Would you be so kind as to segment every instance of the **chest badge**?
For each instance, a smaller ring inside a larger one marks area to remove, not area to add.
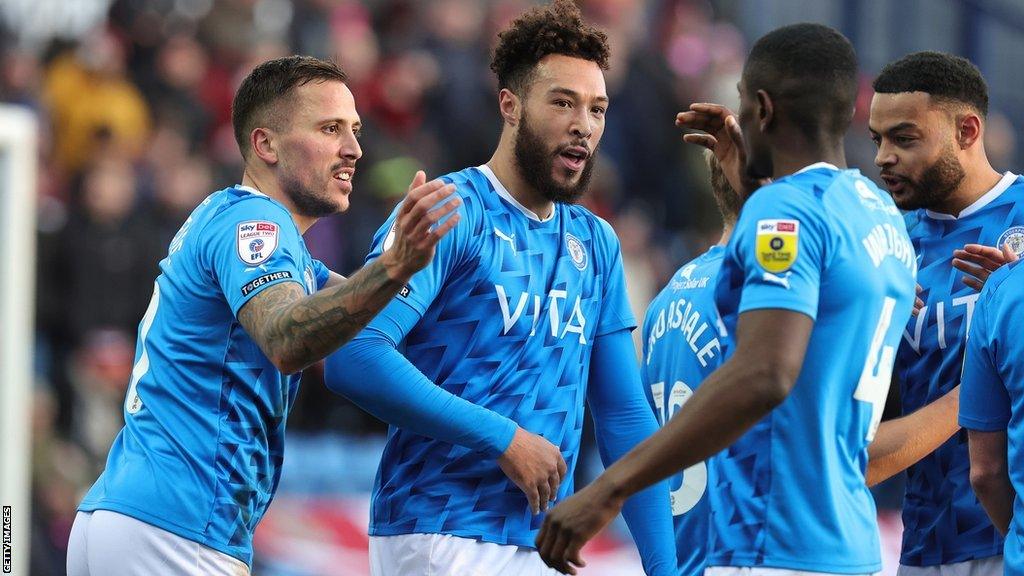
[[[581,241],[567,232],[565,236],[566,247],[573,263],[578,270],[582,271],[586,269],[588,262],[588,255]]]
[[[1015,226],[1008,229],[1002,233],[996,243],[996,247],[1000,248],[1008,243],[1013,252],[1019,256],[1024,256],[1024,226]]]

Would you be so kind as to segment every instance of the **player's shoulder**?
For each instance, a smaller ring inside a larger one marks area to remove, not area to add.
[[[754,218],[784,218],[813,219],[820,218],[823,213],[821,187],[813,185],[803,174],[796,174],[774,181],[759,188],[747,199],[741,211],[741,217]]]
[[[291,220],[291,215],[285,206],[276,200],[251,188],[240,186],[233,186],[219,191],[210,196],[211,219],[230,219],[236,216],[240,217],[265,218],[277,221],[282,219]]]
[[[483,167],[469,167],[462,170],[446,174],[440,177],[441,181],[455,185],[455,194],[460,197],[461,203],[459,210],[463,222],[458,226],[473,228],[472,233],[479,234],[487,204],[495,200],[494,187]]]
[[[263,246],[269,244],[275,246],[284,238],[299,234],[289,211],[281,203],[251,188],[240,186],[233,186],[213,193],[204,201],[206,214],[199,218],[196,238],[203,246],[211,242],[217,245],[222,241],[225,235],[236,236],[240,245],[246,238],[250,243],[259,239],[263,239]]]
[[[494,187],[483,167],[469,167],[458,171],[449,173],[440,177],[441,181],[455,185],[456,193],[465,201],[479,200],[490,193]]]
[[[563,204],[561,217],[568,219],[565,228],[571,233],[584,234],[590,237],[596,251],[603,251],[605,256],[611,257],[618,253],[620,246],[618,236],[611,223],[580,204]]]
[[[1006,192],[1017,198],[1024,196],[1024,175],[1018,175],[1008,172],[1004,174],[1004,178],[1011,179],[1009,184],[1007,187]]]
[[[1002,266],[992,273],[987,280],[983,289],[983,295],[990,299],[1006,298],[1008,296],[1016,298],[1024,297],[1024,292],[1019,288],[1024,282],[1024,265],[1021,265],[1022,259]]]

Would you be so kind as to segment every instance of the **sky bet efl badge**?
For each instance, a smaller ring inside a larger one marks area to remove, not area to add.
[[[757,221],[756,252],[757,261],[763,269],[774,274],[782,273],[790,269],[797,258],[798,250],[799,221],[795,220],[761,220]]]
[[[278,240],[279,226],[275,223],[263,221],[249,221],[238,224],[237,233],[237,252],[241,260],[248,266],[256,266],[267,260],[277,248]]]

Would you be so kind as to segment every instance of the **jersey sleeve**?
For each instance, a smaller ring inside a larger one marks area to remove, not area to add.
[[[304,250],[299,233],[287,210],[266,198],[256,197],[236,202],[214,217],[202,231],[198,248],[200,261],[220,289],[234,314],[249,300],[271,286],[285,282],[303,283],[302,263]]]
[[[599,219],[599,241],[604,253],[605,275],[603,286],[602,304],[598,324],[595,335],[599,336],[625,329],[632,330],[638,326],[633,315],[628,297],[620,245],[618,239],[610,225],[605,221]]]
[[[320,261],[316,259],[312,259],[312,264],[317,291],[318,290],[322,289],[329,280],[331,271]]]
[[[822,270],[827,267],[830,254],[828,227],[816,199],[805,191],[780,183],[765,187],[754,194],[745,205],[730,242],[730,256],[739,266],[743,285],[738,312],[771,308],[784,309],[799,312],[816,319]]]
[[[464,201],[457,211],[462,216],[459,224],[446,234],[437,245],[435,255],[428,266],[416,273],[399,293],[396,298],[414,309],[421,317],[426,311],[445,285],[447,280],[466,254],[471,225],[466,204]],[[371,249],[366,258],[367,264],[377,259],[385,251],[391,248],[395,238],[395,221],[402,204],[395,207],[391,215],[375,234],[371,245]],[[457,189],[456,194],[464,192]]]
[[[1011,416],[1009,394],[999,373],[996,353],[998,341],[992,331],[991,315],[994,311],[991,292],[986,292],[979,300],[974,314],[966,343],[960,395],[959,424],[965,428],[978,431],[993,432],[1006,430]]]

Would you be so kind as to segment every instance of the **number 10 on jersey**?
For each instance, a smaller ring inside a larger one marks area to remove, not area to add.
[[[683,479],[680,487],[671,491],[670,495],[673,516],[678,516],[692,509],[700,500],[706,491],[708,480],[707,466],[704,461],[682,470]],[[651,390],[658,417],[663,426],[693,395],[693,390],[683,382],[677,380],[671,388],[666,402],[665,390],[666,382],[659,382],[651,384]]]

